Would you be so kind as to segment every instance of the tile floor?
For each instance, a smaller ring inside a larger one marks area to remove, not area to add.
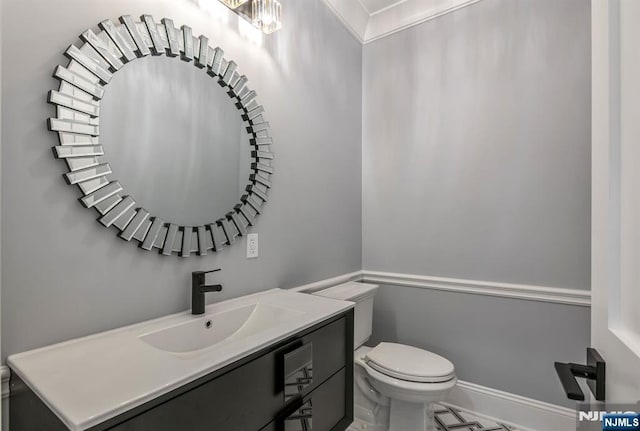
[[[492,422],[486,419],[477,417],[470,413],[458,409],[454,407],[442,405],[437,405],[435,412],[436,423],[439,430],[444,431],[474,431],[478,430],[489,431],[516,431],[516,429],[505,424]]]
[[[447,405],[437,404],[435,411],[436,424],[439,431],[475,431],[479,430],[486,431],[517,431],[517,429],[509,425],[494,422],[487,419],[476,416],[473,414]],[[348,431],[378,431],[378,427],[364,426],[360,423],[355,422],[348,429]],[[416,430],[395,430],[398,431],[418,431]]]

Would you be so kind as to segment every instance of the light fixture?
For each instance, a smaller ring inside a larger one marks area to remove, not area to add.
[[[220,0],[221,2],[231,9],[235,9],[241,6],[247,2],[249,0]]]
[[[276,0],[242,0],[218,0],[238,15],[266,34],[272,33],[278,30],[282,27],[281,12],[282,9],[280,1]]]
[[[251,13],[253,25],[255,26],[267,34],[271,33],[278,30],[282,27],[281,14],[281,3],[277,0],[252,0],[252,6]]]

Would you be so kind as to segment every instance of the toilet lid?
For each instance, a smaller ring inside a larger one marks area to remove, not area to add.
[[[374,369],[388,376],[403,380],[415,382],[434,383],[447,381],[455,377],[455,369],[453,364],[448,360],[434,353],[414,347],[400,344],[390,343],[381,343],[366,354],[365,359],[366,363]]]

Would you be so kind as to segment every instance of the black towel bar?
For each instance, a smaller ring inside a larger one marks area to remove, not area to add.
[[[601,401],[605,401],[605,375],[606,363],[598,351],[592,348],[587,348],[587,365],[568,363],[555,362],[554,365],[561,382],[564,390],[568,398],[573,400],[584,401],[585,397],[576,379],[578,377],[586,379],[588,385],[596,400]]]

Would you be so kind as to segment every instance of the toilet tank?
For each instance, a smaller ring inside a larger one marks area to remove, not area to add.
[[[370,338],[372,331],[373,303],[378,286],[359,282],[350,282],[315,292],[312,294],[330,298],[355,302],[354,319],[354,350],[361,346]]]

